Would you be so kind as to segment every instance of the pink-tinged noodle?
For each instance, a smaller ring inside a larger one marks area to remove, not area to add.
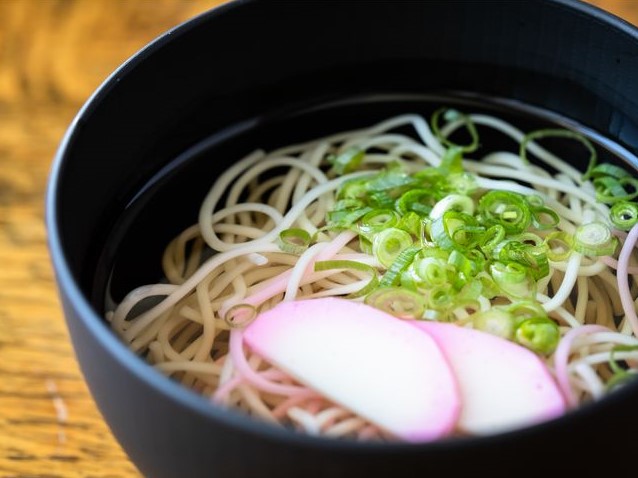
[[[580,327],[572,329],[563,336],[554,354],[554,368],[556,377],[563,394],[568,404],[572,407],[577,406],[578,401],[571,387],[568,369],[569,358],[572,346],[575,340],[580,336],[600,332],[608,332],[610,329],[596,325],[585,325]]]
[[[638,336],[638,318],[635,307],[634,300],[631,296],[628,279],[628,266],[630,257],[635,248],[638,237],[638,223],[631,230],[627,236],[619,257],[617,273],[620,297],[624,307],[627,312],[626,319],[630,322],[634,335]]]

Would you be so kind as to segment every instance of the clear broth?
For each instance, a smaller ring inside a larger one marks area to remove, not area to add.
[[[162,276],[161,263],[162,252],[168,243],[184,229],[196,222],[200,205],[216,178],[231,164],[256,149],[266,150],[317,138],[341,131],[366,127],[393,116],[409,113],[421,114],[427,121],[435,110],[443,106],[452,107],[464,112],[494,114],[526,132],[547,128],[568,128],[587,136],[598,150],[599,160],[616,163],[632,169],[638,168],[638,159],[625,148],[590,129],[558,114],[506,99],[492,98],[465,92],[448,92],[428,95],[384,94],[351,97],[309,106],[287,108],[233,125],[210,136],[181,154],[151,177],[143,188],[135,193],[105,240],[94,281],[92,301],[97,310],[105,311],[105,290],[117,303],[133,288],[156,281]],[[567,140],[546,141],[546,147],[560,152],[560,156],[571,160],[573,165],[582,171],[587,167],[588,154],[579,142]],[[479,157],[486,152],[498,149],[516,151],[519,145],[503,134],[486,128],[479,128],[481,147],[472,157]],[[407,128],[407,134],[415,134]]]

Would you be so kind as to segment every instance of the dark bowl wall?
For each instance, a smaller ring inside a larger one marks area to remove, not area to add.
[[[256,424],[235,413],[224,413],[165,379],[132,354],[112,335],[91,302],[97,262],[110,228],[145,181],[183,151],[215,132],[242,121],[245,127],[266,113],[366,92],[422,92],[460,90],[505,97],[558,112],[614,139],[636,154],[638,148],[638,35],[632,27],[584,4],[566,1],[440,1],[415,2],[327,1],[305,2],[239,1],[210,12],[165,35],[118,70],[88,102],[62,142],[52,175],[47,206],[51,253],[75,350],[96,402],[119,441],[143,473],[152,478],[216,476],[345,476],[383,470],[391,476],[413,476],[419,471],[464,469],[468,462],[505,470],[529,458],[531,449],[556,454],[566,446],[584,453],[609,445],[622,452],[632,444],[628,430],[638,428],[638,387],[632,386],[597,405],[539,427],[487,439],[444,442],[428,446],[347,444],[296,436]],[[216,175],[227,167],[229,160],[217,159],[212,167]]]

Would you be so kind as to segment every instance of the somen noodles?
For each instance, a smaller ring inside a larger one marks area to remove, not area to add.
[[[391,433],[297,381],[255,353],[243,341],[243,330],[261,313],[282,302],[325,297],[339,297],[376,307],[404,320],[447,322],[493,334],[533,351],[545,362],[569,408],[601,398],[635,375],[638,364],[638,321],[636,307],[638,267],[634,250],[638,235],[638,182],[621,167],[596,161],[596,150],[585,137],[568,130],[543,130],[525,133],[497,117],[443,109],[436,112],[429,123],[419,115],[397,116],[365,129],[350,131],[268,152],[254,151],[219,175],[200,207],[199,222],[183,231],[166,248],[161,261],[165,277],[157,283],[136,288],[106,314],[113,329],[137,353],[162,372],[222,406],[239,409],[268,422],[312,434],[360,439],[397,440]],[[574,141],[582,148],[586,171],[579,171],[540,144],[545,140]],[[486,151],[478,144],[483,129],[490,129],[514,140],[521,148],[513,151]]]

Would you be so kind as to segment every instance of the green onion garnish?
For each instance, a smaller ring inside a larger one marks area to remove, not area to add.
[[[632,380],[638,377],[638,371],[634,370],[628,370],[620,366],[614,356],[618,352],[629,352],[638,350],[638,346],[622,345],[617,345],[612,348],[610,355],[609,365],[613,374],[605,385],[610,390],[626,383],[627,381]]]
[[[589,179],[597,163],[597,152],[589,140],[584,136],[578,133],[564,129],[543,129],[527,134],[523,139],[521,143],[519,153],[522,160],[527,162],[527,149],[530,142],[540,139],[549,138],[564,138],[577,140],[583,144],[588,151],[590,155],[588,167],[582,178],[584,180]]]
[[[478,206],[478,210],[486,226],[501,225],[508,234],[517,234],[526,230],[531,223],[531,213],[529,204],[521,194],[497,190],[486,193],[480,200]]]
[[[393,227],[398,223],[400,215],[391,209],[374,209],[365,214],[361,219],[359,225],[359,229],[360,233],[369,237],[382,231],[388,228]]]
[[[395,316],[406,319],[420,319],[423,315],[425,311],[425,300],[423,296],[418,293],[403,288],[395,287],[382,287],[368,295],[365,299],[365,303]]]
[[[471,315],[470,319],[474,328],[507,339],[512,339],[514,335],[514,321],[511,314],[502,308],[494,307],[486,311],[481,311]]]
[[[413,246],[405,249],[399,253],[394,261],[387,270],[381,279],[380,284],[381,287],[388,287],[396,285],[399,282],[401,274],[411,265],[416,255],[420,251],[421,247]]]
[[[473,152],[479,147],[479,137],[475,126],[470,117],[457,111],[446,108],[442,108],[435,111],[432,116],[431,121],[432,131],[439,141],[445,145],[452,148],[456,148],[463,152]],[[458,145],[442,135],[440,121],[441,115],[449,123],[451,122],[462,121],[470,136],[471,142],[465,145]]]
[[[638,204],[633,202],[619,201],[612,206],[610,212],[610,218],[615,227],[621,230],[628,231],[638,222]]]
[[[432,222],[430,228],[430,235],[433,241],[441,248],[445,250],[460,249],[465,250],[477,245],[485,228],[479,225],[477,219],[473,216],[459,211],[448,210],[443,215]]]
[[[628,201],[637,197],[638,197],[638,180],[632,177],[617,178],[609,176],[602,177],[596,178],[592,181],[596,190],[596,196],[598,201],[603,203],[610,204],[620,201]]]
[[[433,207],[437,200],[431,189],[417,188],[416,189],[412,189],[404,193],[396,200],[395,207],[398,212],[404,215],[412,212],[422,216],[427,216],[431,212]]]
[[[401,252],[413,244],[413,240],[411,234],[401,229],[395,228],[388,228],[381,231],[375,235],[372,241],[372,252],[381,264],[387,268],[391,266]]]
[[[520,344],[539,354],[547,355],[553,352],[558,344],[560,337],[558,326],[554,321],[546,317],[537,317],[525,320],[516,328],[514,333],[516,341]]]
[[[510,262],[506,263],[500,262],[495,262],[490,265],[490,273],[496,284],[507,297],[514,299],[533,298],[535,295],[535,284],[528,268],[516,262]]]
[[[547,255],[549,260],[557,262],[567,260],[572,251],[573,243],[573,237],[564,231],[551,231],[545,238],[544,243],[546,247]]]
[[[332,156],[328,159],[331,164],[334,171],[337,175],[343,175],[354,171],[359,167],[365,156],[365,152],[359,148],[353,147],[348,149],[336,156]]]
[[[297,228],[289,228],[291,229],[286,229],[280,232],[279,237],[279,247],[284,252],[294,254],[301,254],[307,249],[311,242],[311,235],[305,230]]]
[[[574,235],[574,245],[573,247],[575,251],[584,255],[595,256],[606,256],[614,253],[618,244],[618,239],[612,235],[610,228],[601,222],[592,222],[578,227]]]
[[[378,282],[377,271],[370,265],[355,261],[347,260],[328,260],[324,261],[317,261],[314,265],[314,269],[316,272],[321,271],[333,270],[337,269],[352,270],[369,273],[371,278],[369,282],[364,287],[357,291],[348,295],[347,298],[355,298],[365,296],[377,288]]]

